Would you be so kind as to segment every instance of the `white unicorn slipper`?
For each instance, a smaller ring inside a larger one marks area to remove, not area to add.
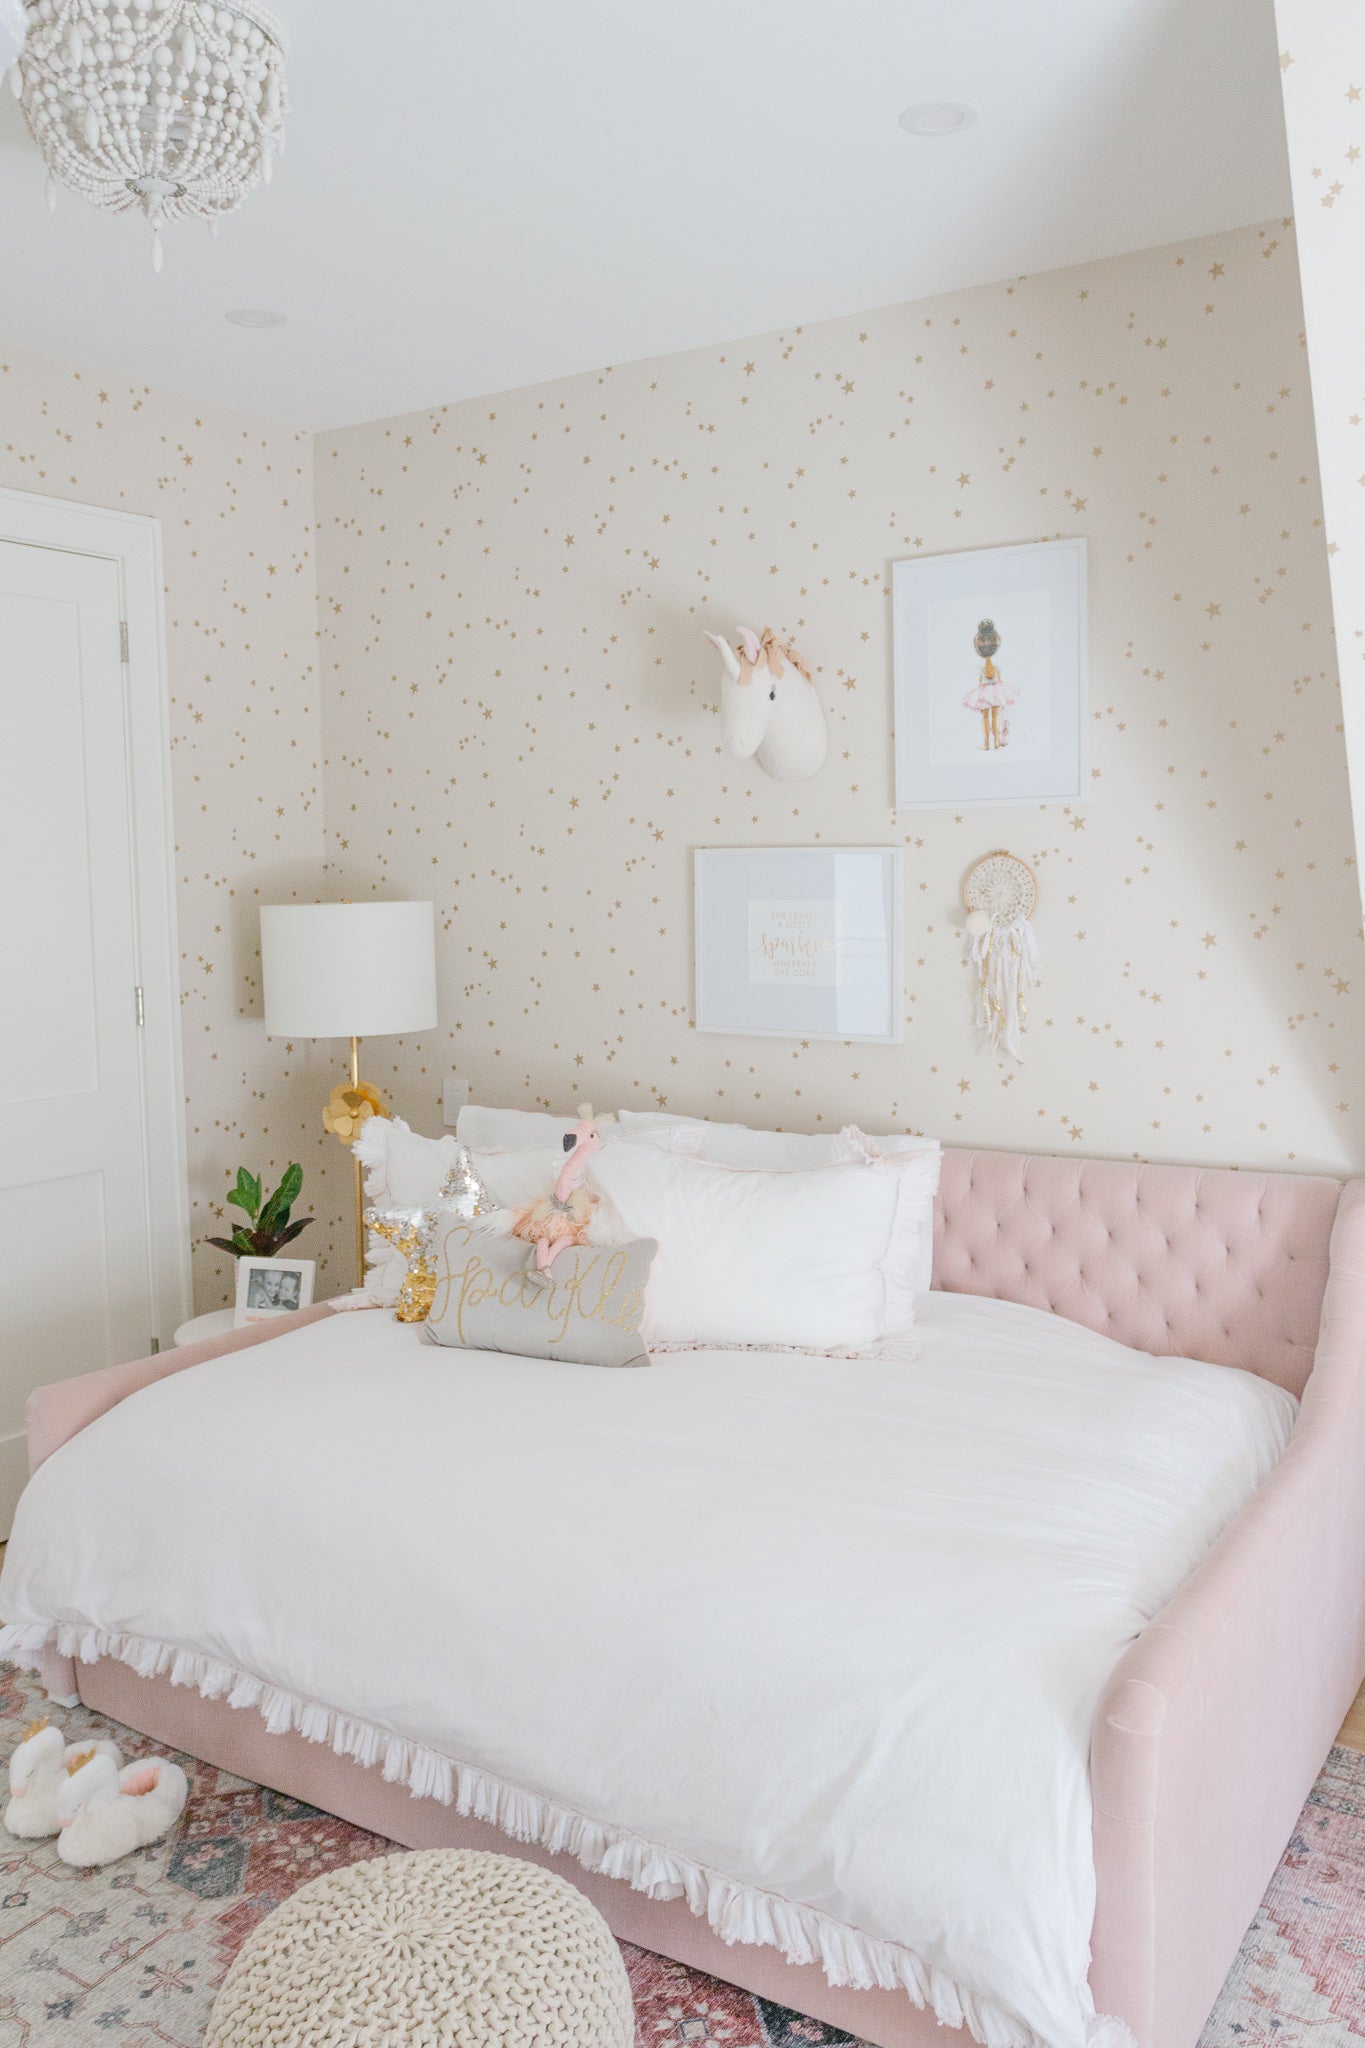
[[[121,1759],[117,1747],[110,1741],[65,1743],[61,1730],[44,1719],[31,1723],[9,1761],[10,1798],[4,1814],[4,1825],[11,1834],[22,1839],[40,1839],[57,1834],[59,1827],[57,1808],[58,1794],[73,1763],[86,1761],[97,1754],[107,1757],[117,1772]]]
[[[188,1797],[188,1781],[181,1767],[165,1758],[155,1757],[134,1762],[120,1771],[112,1758],[98,1754],[67,1775],[56,1798],[59,1826],[58,1853],[69,1866],[88,1867],[110,1863],[163,1836],[179,1819]]]

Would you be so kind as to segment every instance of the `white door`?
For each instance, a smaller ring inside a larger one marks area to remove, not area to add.
[[[6,1535],[27,1472],[24,1403],[33,1387],[149,1352],[158,1333],[143,1096],[131,736],[122,652],[122,570],[116,558],[0,539],[0,1168],[0,1535]]]

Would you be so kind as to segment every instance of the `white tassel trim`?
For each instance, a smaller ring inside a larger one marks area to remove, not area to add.
[[[815,1909],[744,1884],[614,1825],[594,1821],[548,1798],[189,1650],[95,1627],[31,1622],[0,1626],[0,1657],[26,1669],[38,1669],[42,1650],[54,1644],[61,1654],[88,1664],[112,1657],[145,1679],[161,1676],[235,1708],[255,1707],[270,1733],[296,1732],[368,1767],[380,1766],[385,1781],[406,1784],[414,1797],[432,1798],[553,1854],[570,1854],[586,1869],[614,1878],[657,1900],[682,1899],[725,1943],[775,1946],[793,1964],[819,1963],[830,1985],[903,1991],[947,2027],[965,2026],[982,2048],[1049,2048],[992,2000],[978,1996],[897,1943],[871,1937]],[[1089,2048],[1137,2048],[1124,2022],[1090,2014],[1088,1990],[1081,1988],[1078,2031]]]
[[[1036,937],[1029,919],[1021,913],[1010,919],[989,921],[984,931],[968,937],[967,957],[976,975],[976,1019],[979,1032],[989,1049],[1017,1063],[1022,1063],[1028,999],[1039,980],[1039,956]]]

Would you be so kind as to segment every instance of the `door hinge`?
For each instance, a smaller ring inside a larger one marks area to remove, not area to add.
[[[135,1023],[138,1028],[145,1028],[145,1008],[143,988],[139,985],[134,988],[135,1010]]]
[[[152,1336],[150,1340],[150,1348],[149,1355],[158,1355],[162,1346],[158,1336]]]
[[[120,621],[119,631],[120,641],[120,658],[122,663],[127,664],[129,660],[129,638],[128,625],[126,621]]]

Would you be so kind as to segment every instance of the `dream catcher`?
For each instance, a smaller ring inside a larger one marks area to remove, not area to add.
[[[990,1050],[1016,1062],[1022,1061],[1028,998],[1039,979],[1039,955],[1030,919],[1039,897],[1036,876],[1026,862],[1002,850],[987,854],[970,868],[963,886],[968,941],[967,960],[975,975],[977,1025]]]

